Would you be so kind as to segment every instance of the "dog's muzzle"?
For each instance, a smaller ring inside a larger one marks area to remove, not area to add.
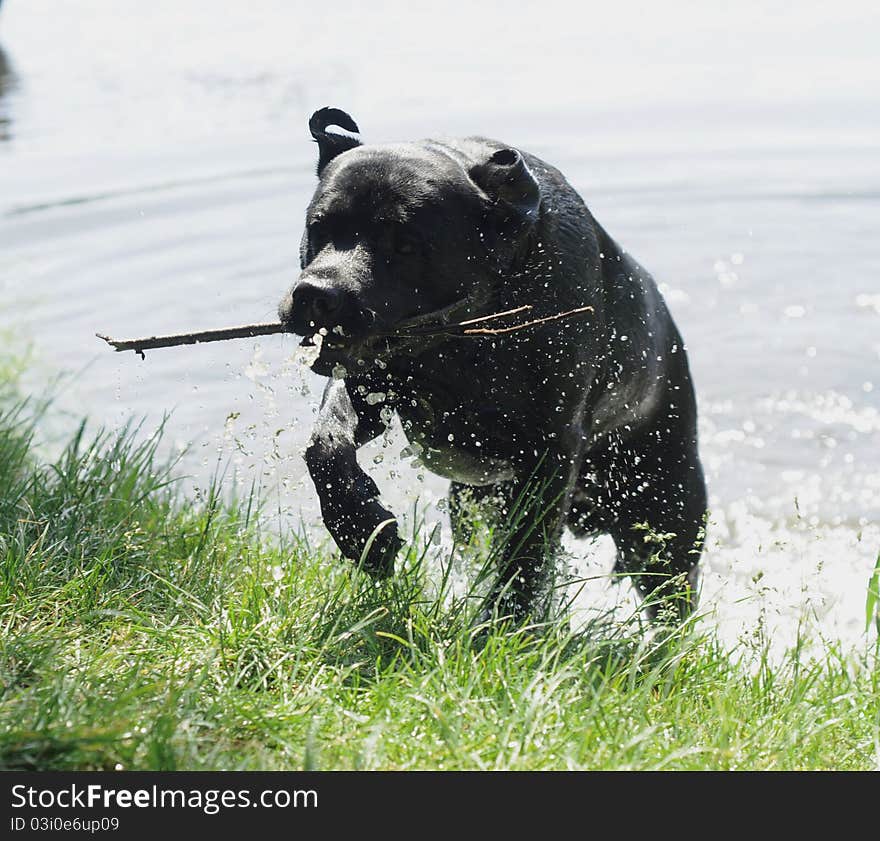
[[[321,329],[350,337],[367,335],[372,325],[373,319],[368,311],[363,308],[352,293],[330,286],[321,285],[308,281],[299,281],[283,299],[278,310],[279,318],[286,330],[308,338]]]

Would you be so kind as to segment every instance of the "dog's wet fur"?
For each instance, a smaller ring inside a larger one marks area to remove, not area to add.
[[[520,517],[504,540],[497,583],[487,603],[493,610],[522,620],[534,615],[551,574],[554,550],[566,526],[575,536],[610,534],[618,550],[617,571],[629,575],[654,616],[662,606],[681,618],[694,609],[707,494],[698,454],[695,398],[684,343],[651,275],[609,237],[559,170],[528,153],[482,137],[369,146],[328,126],[359,133],[353,118],[336,108],[314,113],[309,128],[319,147],[318,185],[308,209],[301,249],[302,274],[278,307],[282,323],[309,343],[316,332],[324,336],[313,370],[331,378],[306,455],[325,523],[343,554],[377,577],[390,575],[401,543],[393,515],[380,504],[377,486],[357,463],[356,449],[383,433],[392,410],[428,469],[450,480],[450,512],[455,535],[465,539],[469,526],[465,511],[482,502],[510,510],[517,499],[530,501],[527,516]],[[589,306],[583,315],[495,335],[398,337],[391,334],[408,319],[450,308],[458,321],[527,306],[529,320]]]

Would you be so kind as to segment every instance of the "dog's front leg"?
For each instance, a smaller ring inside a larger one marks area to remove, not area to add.
[[[384,428],[378,406],[368,405],[353,388],[350,392],[343,380],[332,380],[325,390],[317,422],[305,454],[305,459],[319,498],[324,522],[343,555],[356,562],[363,560],[363,569],[376,578],[388,577],[393,571],[394,559],[402,545],[394,516],[379,503],[379,491],[374,481],[360,467],[356,458],[356,449],[378,436]]]
[[[563,528],[582,453],[581,435],[568,429],[542,441],[530,450],[537,456],[523,463],[513,488],[510,509],[510,528],[502,538],[504,542],[500,552],[500,575],[487,604],[488,612],[503,616],[511,616],[518,621],[542,613],[551,594],[545,591],[552,582],[551,567]]]

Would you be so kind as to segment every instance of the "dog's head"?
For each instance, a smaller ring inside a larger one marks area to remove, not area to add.
[[[403,322],[460,305],[463,310],[490,294],[492,286],[511,266],[537,221],[541,197],[538,184],[518,151],[484,143],[472,144],[482,158],[476,162],[462,153],[438,143],[362,146],[355,137],[326,131],[331,124],[357,134],[358,128],[349,115],[336,109],[322,109],[312,116],[309,128],[319,147],[318,186],[308,209],[301,249],[301,276],[281,302],[278,315],[288,330],[310,339],[317,332],[326,334],[313,370],[326,376],[335,364],[394,351],[396,330]]]

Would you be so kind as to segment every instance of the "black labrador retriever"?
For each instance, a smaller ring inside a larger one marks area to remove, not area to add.
[[[618,550],[617,570],[630,576],[655,616],[659,604],[685,617],[694,606],[707,496],[697,446],[695,397],[683,341],[651,276],[606,233],[559,171],[526,152],[480,137],[365,147],[353,136],[326,130],[332,125],[357,135],[358,127],[346,112],[325,107],[313,115],[308,126],[319,148],[318,186],[309,206],[301,249],[302,274],[278,307],[284,327],[314,346],[313,371],[331,378],[306,455],[326,525],[343,554],[377,577],[389,575],[401,543],[394,518],[380,503],[377,486],[358,464],[356,450],[382,433],[393,411],[428,469],[451,480],[450,509],[455,533],[466,536],[465,499],[518,511],[504,537],[498,581],[488,605],[520,620],[533,614],[550,577],[552,552],[566,526],[577,536],[610,533]]]

